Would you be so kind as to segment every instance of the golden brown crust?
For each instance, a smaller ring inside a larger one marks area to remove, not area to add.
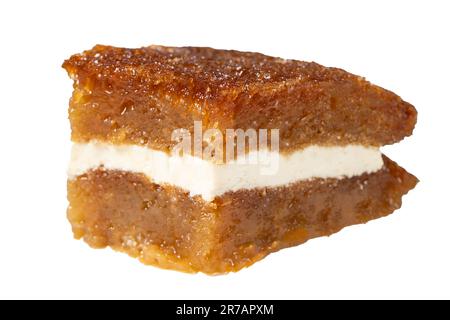
[[[144,175],[115,171],[93,170],[68,182],[68,195],[70,203],[68,214],[76,238],[83,238],[92,247],[103,247],[108,246],[138,258],[144,263],[187,272],[221,273],[239,270],[252,264],[270,253],[286,247],[297,245],[315,237],[329,235],[349,225],[363,223],[389,214],[401,206],[401,197],[416,185],[417,179],[389,159],[384,158],[385,166],[377,172],[346,179],[320,179],[298,182],[285,187],[245,190],[228,193],[208,203],[198,197],[192,198],[186,192],[174,187],[152,184]]]
[[[275,86],[285,82],[320,82],[331,81],[335,82],[361,79],[342,70],[331,68],[325,68],[317,64],[293,60],[287,60],[268,56],[258,53],[229,50],[220,50],[203,47],[174,47],[152,46],[135,49],[118,48],[109,46],[96,45],[92,50],[86,51],[82,54],[77,54],[65,61],[63,66],[71,73],[88,73],[104,79],[117,78],[116,81],[124,80],[123,87],[133,92],[136,88],[145,89],[142,85],[152,89],[155,84],[160,84],[167,93],[173,93],[198,102],[219,99],[224,95],[231,94],[231,90],[243,91],[256,87],[262,89]]]
[[[72,136],[74,141],[103,140],[118,143],[135,143],[166,151],[172,148],[171,131],[178,128],[192,129],[194,120],[202,120],[205,129],[213,127],[221,129],[234,128],[280,128],[280,149],[288,152],[309,144],[336,145],[355,143],[378,146],[393,143],[411,134],[416,121],[416,111],[412,106],[393,93],[371,84],[362,78],[335,68],[327,68],[317,64],[292,60],[285,60],[255,53],[187,47],[179,48],[154,46],[138,49],[127,49],[104,46],[97,46],[90,50],[72,57],[62,65],[76,81],[70,109],[70,117],[73,131]]]

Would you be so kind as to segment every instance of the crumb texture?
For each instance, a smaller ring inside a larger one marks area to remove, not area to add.
[[[64,62],[63,66],[74,80],[74,90],[69,109],[73,141],[84,142],[94,139],[116,143],[129,143],[149,146],[158,150],[168,151],[174,145],[170,135],[174,129],[185,128],[193,132],[193,120],[202,120],[204,129],[213,128],[224,130],[228,128],[280,129],[280,149],[286,153],[310,144],[325,145],[342,145],[354,143],[377,146],[394,143],[411,134],[416,121],[416,112],[414,107],[393,93],[372,84],[359,77],[337,68],[328,68],[315,63],[281,59],[257,53],[190,47],[181,48],[153,46],[136,49],[129,49],[98,45],[91,50],[73,56]]]
[[[300,182],[283,187],[246,190],[227,193],[211,202],[206,202],[199,197],[190,198],[187,192],[173,187],[155,184],[142,175],[118,171],[110,171],[99,168],[68,181],[68,196],[70,204],[68,214],[76,239],[83,238],[91,247],[100,248],[108,246],[140,259],[143,263],[187,272],[200,272],[215,274],[241,270],[277,250],[300,244],[312,238],[332,234],[347,226],[362,223],[390,214],[401,206],[401,197],[416,185],[417,179],[393,162],[385,157],[383,168],[377,172],[346,179],[318,179]]]

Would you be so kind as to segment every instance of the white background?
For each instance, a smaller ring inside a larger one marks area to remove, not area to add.
[[[450,221],[449,152],[450,108],[448,94],[450,90],[449,1],[312,1],[305,3],[298,1],[209,1],[188,3],[184,1],[79,1],[0,1],[0,8],[0,118],[1,160],[0,196],[0,298],[9,298],[272,298],[450,298]],[[67,110],[72,84],[60,64],[72,54],[90,48],[97,43],[131,47],[138,47],[151,44],[204,46],[255,51],[277,56],[317,62],[346,69],[395,92],[417,107],[419,118],[413,137],[383,149],[389,156],[418,177],[421,183],[404,198],[404,206],[391,216],[360,226],[350,227],[335,235],[310,241],[306,244],[276,253],[237,274],[222,276],[189,275],[142,265],[122,254],[107,250],[92,250],[83,242],[73,240],[69,224],[66,220],[66,171],[70,148]]]

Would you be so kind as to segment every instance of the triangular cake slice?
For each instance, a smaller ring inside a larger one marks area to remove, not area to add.
[[[65,61],[63,65],[75,83],[69,111],[74,143],[68,181],[69,217],[76,238],[82,238],[93,247],[109,246],[138,258],[145,263],[188,272],[221,273],[238,270],[279,249],[300,244],[314,237],[332,234],[345,227],[387,215],[400,207],[402,196],[415,186],[417,179],[380,153],[379,147],[397,142],[412,133],[417,115],[414,107],[393,93],[340,69],[324,67],[315,63],[275,58],[257,53],[189,47],[182,48],[153,46],[137,49],[129,49],[98,45]],[[179,153],[180,137],[190,143]]]

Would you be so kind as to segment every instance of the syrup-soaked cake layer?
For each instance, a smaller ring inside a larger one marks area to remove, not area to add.
[[[401,197],[416,185],[417,179],[384,156],[384,167],[377,172],[344,179],[318,179],[303,181],[277,188],[262,188],[229,192],[209,202],[203,200],[200,196],[190,197],[189,193],[175,187],[152,183],[144,174],[98,169],[90,171],[68,181],[68,195],[70,203],[68,214],[76,238],[83,238],[91,247],[100,248],[108,246],[137,258],[146,264],[189,272],[201,272],[212,274],[236,271],[261,259],[270,253],[283,248],[297,245],[315,237],[333,234],[346,226],[363,223],[389,214],[401,206]]]
[[[96,46],[91,50],[73,56],[64,62],[63,66],[75,81],[73,94],[70,105],[70,116],[73,141],[86,142],[94,139],[120,144],[133,144],[146,145],[157,150],[170,151],[175,142],[171,141],[172,130],[183,128],[193,131],[193,121],[202,121],[203,128],[232,129],[280,129],[280,151],[285,152],[296,150],[306,145],[336,145],[359,144],[377,146],[394,143],[411,134],[416,121],[416,109],[393,93],[369,83],[362,78],[336,68],[327,68],[317,64],[271,57],[256,53],[189,47],[179,48],[154,46],[138,49],[128,49],[105,46]]]

